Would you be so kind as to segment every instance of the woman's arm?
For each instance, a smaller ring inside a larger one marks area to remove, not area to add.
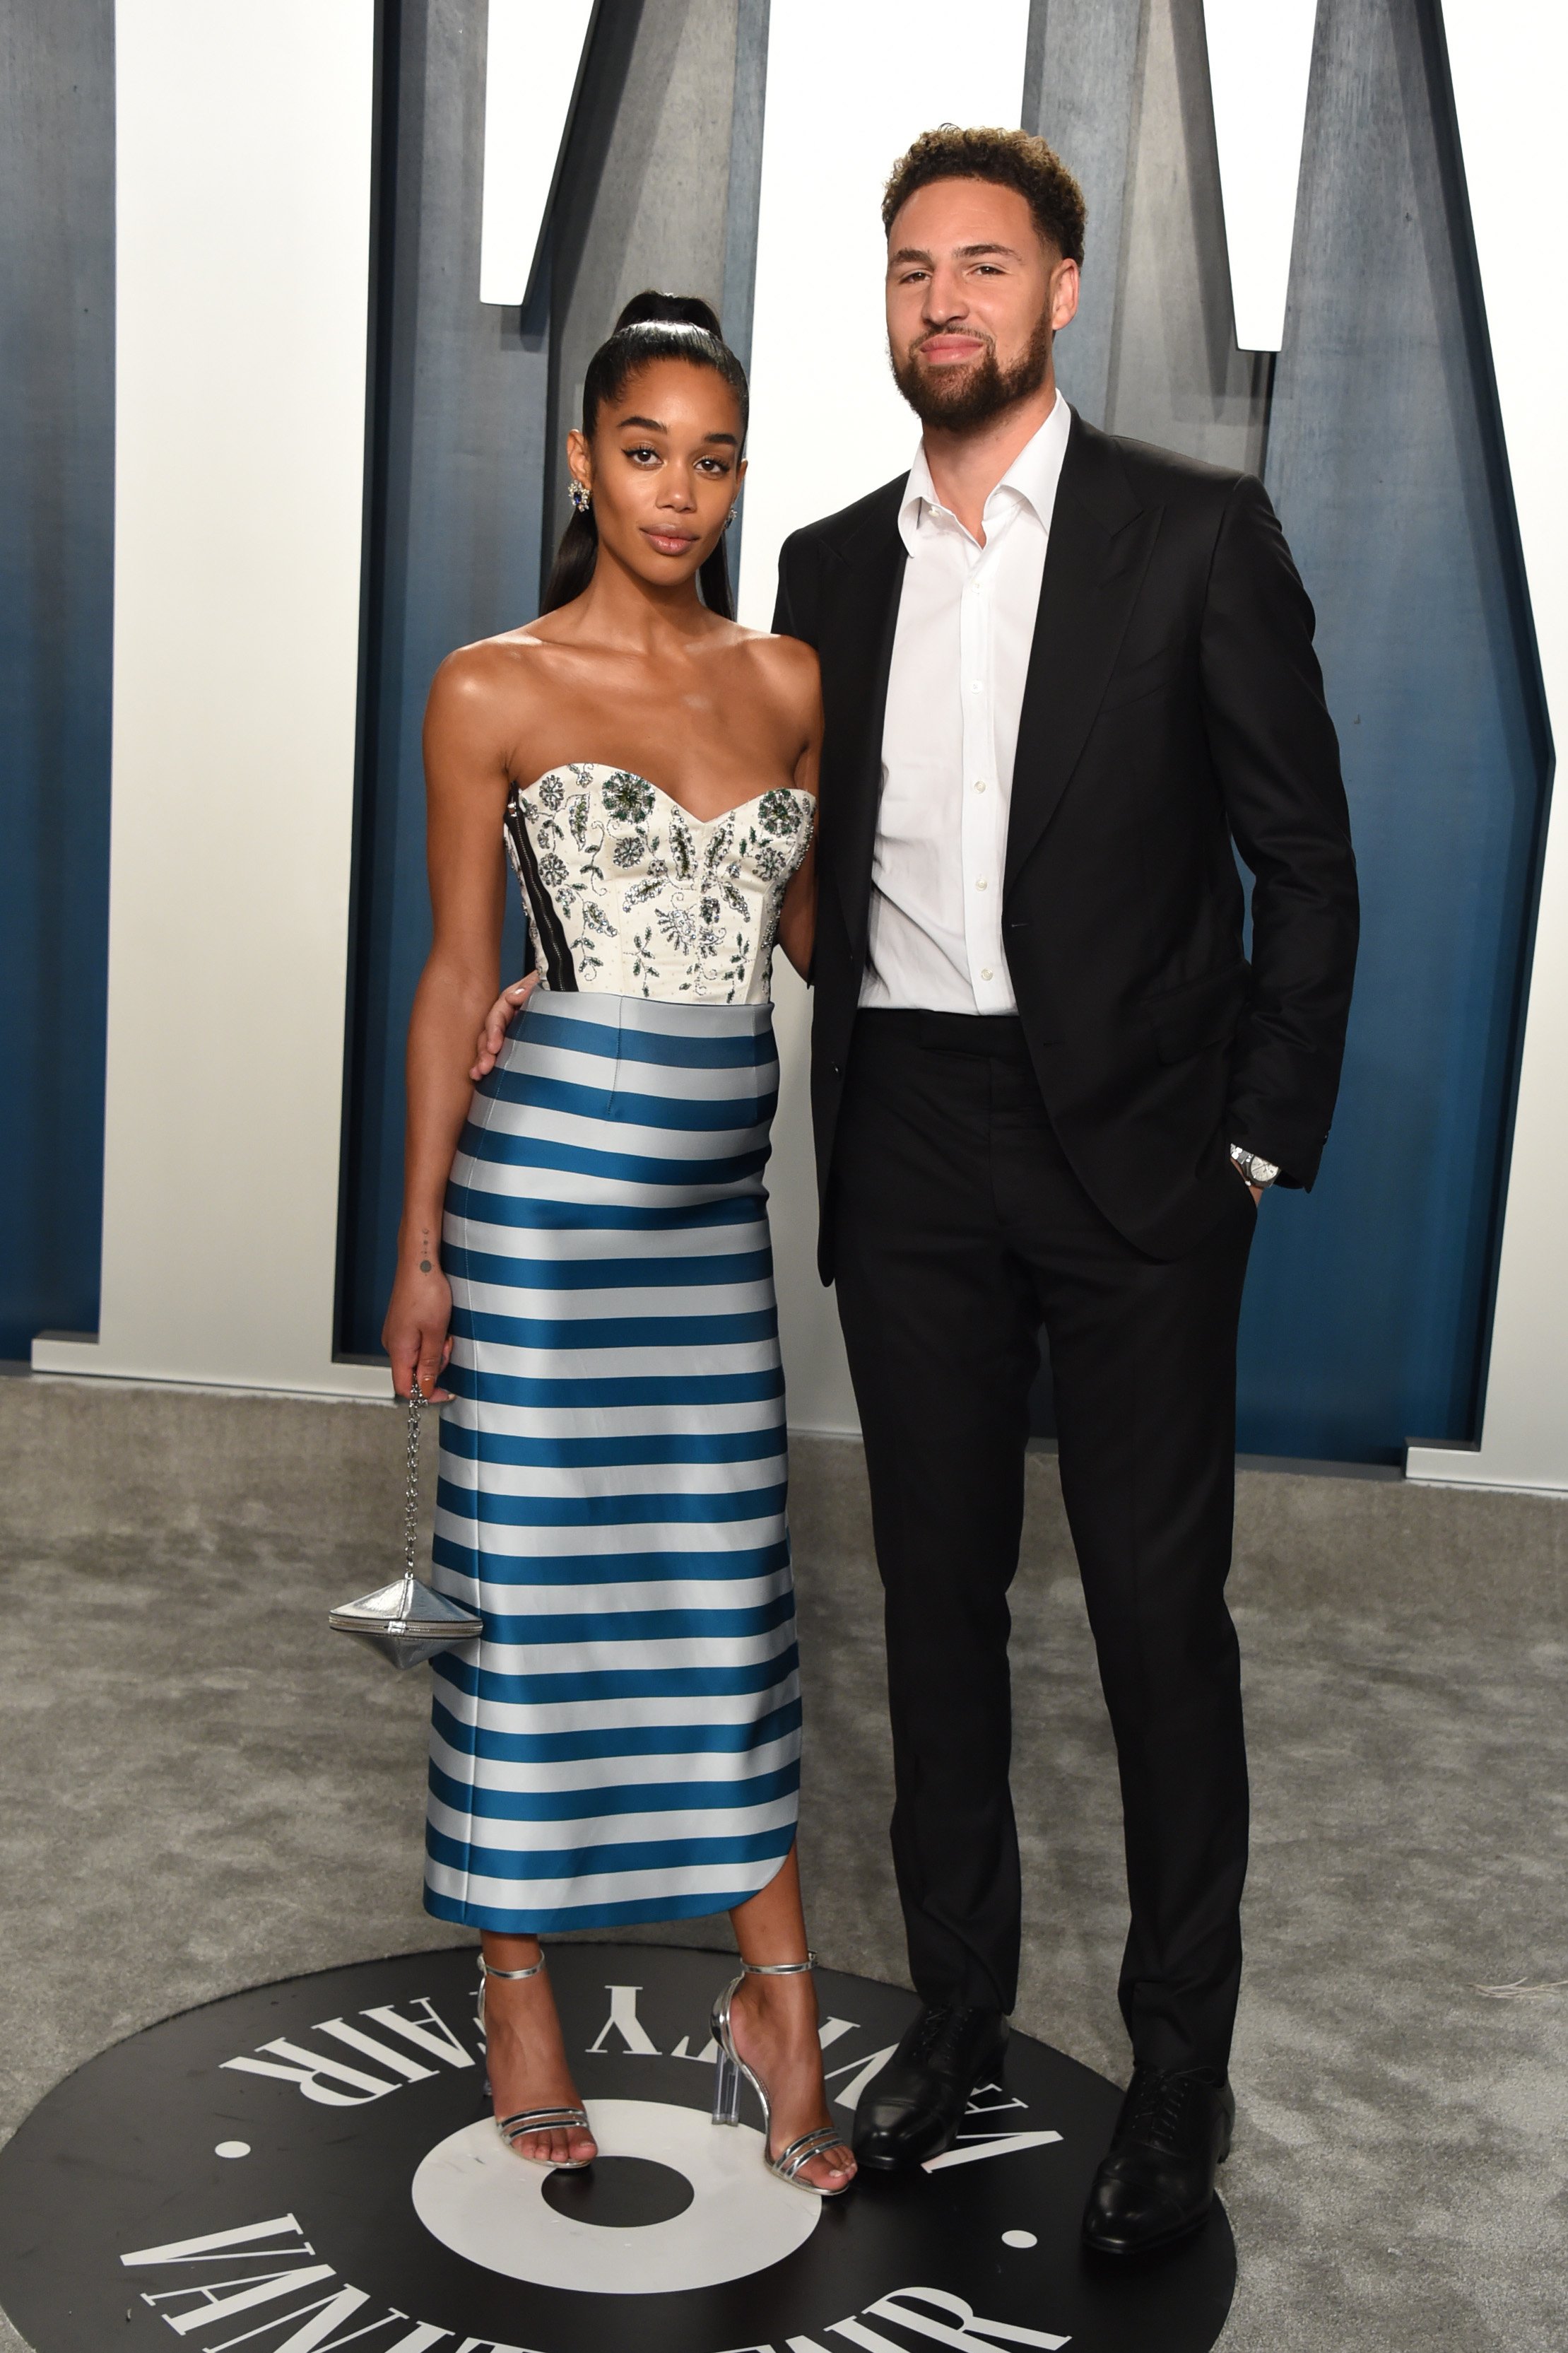
[[[472,1097],[468,1071],[477,1024],[496,993],[505,886],[502,832],[510,766],[497,717],[499,681],[493,652],[481,645],[448,657],[433,684],[425,723],[428,871],[433,916],[433,943],[416,993],[407,1039],[405,1190],[396,1272],[383,1334],[397,1396],[406,1396],[416,1377],[426,1398],[446,1396],[436,1386],[449,1353],[450,1290],[439,1261],[442,1208],[447,1180]]]

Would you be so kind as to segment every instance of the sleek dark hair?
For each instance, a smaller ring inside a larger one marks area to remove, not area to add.
[[[674,358],[710,368],[730,386],[740,407],[742,447],[749,419],[749,388],[742,364],[723,340],[717,314],[703,299],[647,290],[633,297],[622,310],[611,336],[594,353],[584,378],[582,432],[591,442],[602,406],[618,400],[632,377],[651,362]],[[594,575],[598,552],[598,529],[591,510],[574,512],[560,542],[541,608],[545,613],[582,595]],[[734,608],[723,536],[698,573],[704,604],[725,618],[733,618]]]
[[[1017,129],[970,128],[946,123],[922,134],[894,164],[885,187],[882,206],[883,227],[889,232],[898,211],[918,189],[943,178],[975,178],[1013,188],[1027,201],[1038,230],[1065,259],[1083,262],[1086,204],[1078,181],[1045,140]]]

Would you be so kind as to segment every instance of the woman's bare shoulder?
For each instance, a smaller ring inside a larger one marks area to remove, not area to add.
[[[458,647],[446,656],[436,672],[436,682],[455,695],[479,694],[500,686],[526,686],[535,681],[555,649],[547,638],[537,634],[536,625],[530,624]]]
[[[428,703],[432,717],[473,722],[503,710],[510,717],[527,708],[536,694],[548,691],[555,648],[526,626],[459,647],[446,656],[435,673]]]
[[[786,673],[816,678],[819,668],[816,650],[799,638],[759,630],[744,629],[737,625],[737,637],[756,659]]]
[[[742,633],[742,649],[764,691],[795,713],[809,727],[820,705],[820,670],[816,650],[797,638],[748,630]]]

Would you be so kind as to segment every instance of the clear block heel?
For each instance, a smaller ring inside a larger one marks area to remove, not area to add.
[[[777,2178],[821,2198],[839,2197],[852,2185],[848,2180],[834,2190],[823,2190],[803,2178],[805,2167],[814,2158],[843,2144],[843,2136],[831,2125],[803,2134],[775,2158],[767,2153],[771,2134],[771,2101],[761,2078],[741,2057],[734,2044],[731,2014],[732,2000],[746,1975],[785,1976],[809,1973],[815,1966],[814,1954],[802,1962],[778,1965],[742,1964],[742,1971],[722,1991],[714,2004],[710,2023],[717,2048],[711,2119],[715,2126],[739,2126],[742,2082],[750,2085],[763,2108],[765,2164]]]
[[[739,2065],[721,2048],[715,2065],[712,2118],[713,2125],[738,2126],[742,2081]]]

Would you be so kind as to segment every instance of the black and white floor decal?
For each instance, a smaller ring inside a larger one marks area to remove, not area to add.
[[[50,2094],[0,2153],[0,2301],[37,2353],[185,2347],[209,2353],[1003,2353],[1071,2346],[1079,2353],[1206,2353],[1222,2330],[1234,2284],[1235,2253],[1224,2214],[1174,2257],[1129,2272],[1087,2262],[1077,2243],[1080,2208],[1119,2104],[1115,2087],[1044,2044],[1016,2035],[1001,2083],[981,2089],[954,2148],[909,2178],[865,2178],[844,2200],[825,2203],[767,2175],[756,2113],[737,2130],[712,2127],[709,2006],[728,1972],[721,1956],[668,1947],[577,1944],[551,1948],[555,1995],[603,2154],[587,2174],[547,2173],[511,2156],[489,2123],[471,1947],[359,1965],[251,1990],[165,2021],[106,2052]],[[829,2087],[842,2123],[913,2012],[910,1994],[825,1970],[818,1980]]]

